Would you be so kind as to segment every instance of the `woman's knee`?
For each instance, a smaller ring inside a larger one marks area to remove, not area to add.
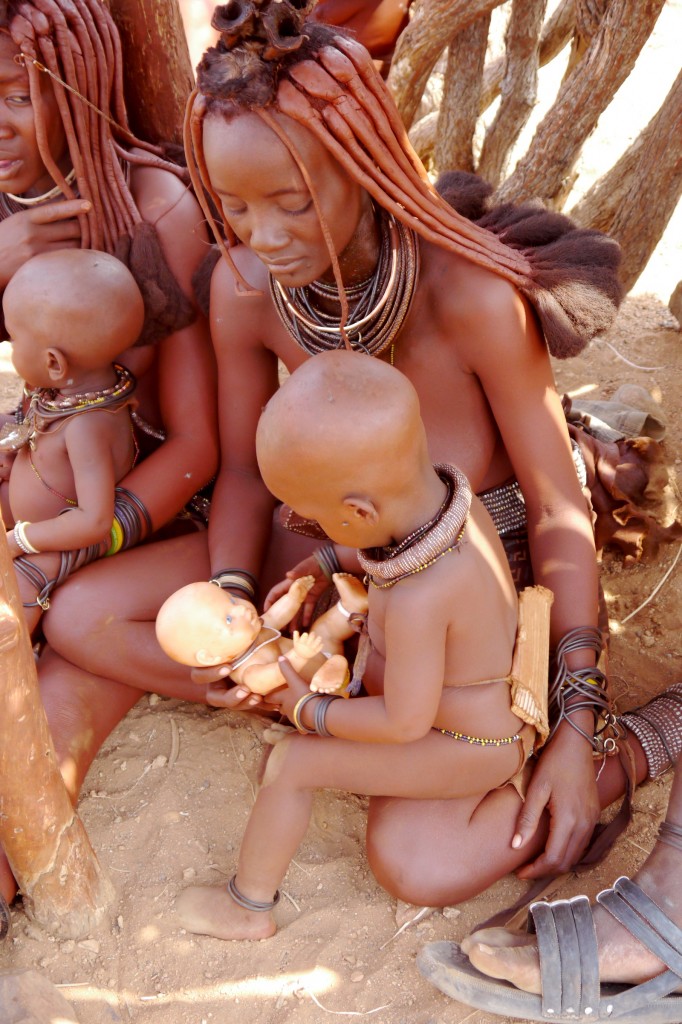
[[[370,866],[379,883],[392,895],[409,903],[422,906],[450,906],[466,900],[479,893],[490,882],[480,877],[474,860],[466,857],[467,844],[457,841],[466,831],[467,821],[455,812],[449,801],[414,802],[382,799],[371,800],[367,834],[367,853]]]
[[[174,540],[142,546],[111,559],[101,560],[79,571],[57,591],[43,623],[44,633],[52,648],[65,658],[78,662],[78,652],[93,644],[102,644],[105,633],[109,638],[118,627],[125,629],[127,622],[153,621],[163,601],[175,590],[196,579],[207,578],[209,565],[205,534],[196,534]]]

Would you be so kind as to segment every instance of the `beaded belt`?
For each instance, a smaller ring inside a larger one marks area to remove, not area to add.
[[[508,483],[485,491],[478,494],[479,498],[488,512],[499,535],[502,536],[508,533],[526,528],[527,522],[525,502],[518,481],[514,480]]]
[[[514,479],[506,484],[481,492],[477,495],[487,510],[500,536],[528,527],[525,503],[518,481]],[[584,458],[577,443],[572,440],[572,455],[578,479],[583,488],[586,484],[587,476]]]

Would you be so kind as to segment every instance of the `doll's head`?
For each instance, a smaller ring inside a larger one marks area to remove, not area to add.
[[[8,334],[13,346],[12,359],[18,374],[32,386],[57,388],[77,386],[82,379],[90,384],[99,370],[109,368],[113,360],[135,343],[142,328],[144,313],[142,296],[130,271],[116,258],[106,253],[87,249],[62,249],[37,255],[22,265],[7,285],[3,298],[3,306]]]
[[[156,633],[159,644],[168,656],[179,663],[194,667],[203,667],[221,664],[232,661],[247,650],[261,631],[262,623],[254,605],[209,582],[196,582],[179,589],[163,603],[156,620]]]

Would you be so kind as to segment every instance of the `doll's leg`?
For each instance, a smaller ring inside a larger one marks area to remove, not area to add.
[[[351,637],[357,632],[350,620],[352,615],[363,615],[367,613],[368,601],[367,590],[358,578],[348,573],[335,573],[333,578],[340,600],[315,620],[311,631],[322,637],[324,645],[323,650],[330,654],[343,654],[343,642]]]

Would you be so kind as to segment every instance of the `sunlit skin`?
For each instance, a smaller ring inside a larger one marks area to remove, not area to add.
[[[523,722],[513,713],[508,678],[517,627],[517,597],[504,551],[489,516],[474,497],[460,545],[392,587],[370,586],[367,624],[372,650],[363,680],[369,696],[334,703],[327,709],[325,723],[332,736],[293,736],[279,744],[271,756],[241,845],[235,881],[240,893],[251,900],[267,903],[283,882],[287,867],[306,831],[315,788],[339,789],[385,799],[389,795],[412,805],[446,803],[468,819],[520,801],[516,788],[504,785],[524,764],[517,742],[483,747],[441,735],[439,728],[475,736],[509,737],[520,732]],[[316,510],[333,540],[368,548],[386,539],[403,540],[441,508],[446,488],[431,463],[416,394],[405,377],[376,359],[360,354],[324,353],[302,365],[273,396],[260,419],[256,441],[259,466],[271,490],[299,511]],[[241,907],[222,886],[189,888],[177,899],[178,920],[187,930],[229,939],[267,937],[276,927],[273,914]],[[308,692],[305,683],[282,662],[288,685],[270,698],[292,720],[297,701]],[[314,713],[308,704],[297,712],[305,728],[314,728]],[[613,760],[603,779],[621,785],[619,765]],[[514,827],[506,814],[497,821],[498,829]]]
[[[317,210],[301,173],[288,150],[281,144],[273,149],[271,129],[256,114],[238,117],[227,136],[221,118],[208,117],[204,132],[204,145],[213,188],[221,202],[221,208],[226,221],[240,240],[283,285],[295,288],[319,278],[332,280],[329,251],[323,235]],[[340,262],[346,283],[365,279],[373,270],[376,260],[377,233],[368,196],[345,173],[328,154],[323,168],[325,188],[321,196],[321,211],[330,228],[335,252],[342,254]],[[311,141],[309,133],[287,118],[286,130],[305,157]],[[251,155],[247,162],[242,157],[246,149]]]
[[[57,397],[98,391],[117,383],[112,363],[121,351],[135,342],[143,325],[144,311],[142,296],[130,272],[114,256],[89,250],[63,250],[39,255],[23,265],[12,278],[3,296],[3,309],[12,345],[12,360],[17,373],[36,387],[49,388]],[[40,552],[29,557],[49,580],[59,571],[60,552],[107,542],[114,511],[114,485],[129,472],[135,457],[130,408],[122,405],[115,409],[91,409],[87,414],[65,417],[53,423],[38,420],[39,429],[30,446],[21,447],[12,465],[8,484],[0,483],[0,490],[8,490],[7,542],[12,559],[25,554],[10,529],[17,520],[25,523],[25,539]],[[23,608],[29,631],[33,630],[43,611],[35,602],[37,588],[22,575],[16,574],[22,601],[35,606]],[[74,507],[61,515],[70,502]]]
[[[309,358],[286,332],[273,307],[264,260],[270,260],[283,284],[304,283],[321,274],[330,280],[330,258],[290,152],[252,113],[227,121],[212,113],[204,125],[207,172],[235,232],[247,242],[231,252],[250,289],[238,288],[227,260],[216,265],[211,284],[211,327],[218,372],[221,462],[212,500],[208,555],[201,535],[126,553],[110,571],[97,564],[80,573],[78,594],[67,583],[45,621],[49,638],[61,656],[84,670],[69,677],[91,693],[86,707],[81,699],[74,717],[89,721],[100,704],[107,704],[107,722],[126,711],[148,687],[175,696],[201,693],[182,669],[170,667],[155,641],[152,618],[171,591],[232,565],[260,575],[263,591],[299,561],[296,574],[319,573],[317,564],[300,560],[312,550],[293,535],[288,548],[271,528],[274,500],[261,481],[255,453],[255,431],[261,411],[278,387],[278,359],[290,372]],[[573,466],[561,404],[555,390],[547,351],[528,303],[503,279],[420,239],[421,273],[412,306],[395,340],[394,363],[412,382],[419,396],[432,462],[454,462],[466,473],[475,491],[501,484],[515,473],[525,496],[535,580],[553,591],[552,642],[573,628],[597,622],[597,572],[591,525]],[[514,868],[537,877],[565,869],[578,859],[603,804],[622,793],[623,780],[612,762],[596,787],[591,747],[564,724],[541,756],[523,807],[509,786],[472,805],[466,801],[371,798],[368,834],[369,862],[382,885],[408,901],[440,906],[468,898]],[[367,194],[347,176],[306,129],[277,114],[299,150],[328,221],[346,281],[364,279],[376,264],[379,243]],[[254,708],[261,699],[241,687],[228,686],[226,667],[194,672],[210,702],[232,708]],[[96,743],[78,750],[78,774],[84,772]],[[99,712],[91,732],[99,738],[106,717]],[[577,655],[573,667],[589,666],[591,655]],[[106,624],[108,644],[95,643]],[[586,712],[581,723],[589,729],[592,715]],[[138,583],[132,594],[128,583],[133,573]],[[77,746],[65,735],[66,750]]]
[[[334,738],[298,737],[284,741],[271,756],[240,852],[236,883],[245,896],[262,902],[272,898],[306,828],[314,788],[411,797],[461,797],[465,803],[502,784],[520,768],[520,747],[509,745],[484,750],[443,737],[432,726],[500,736],[518,733],[523,724],[512,711],[507,679],[517,625],[516,595],[504,552],[489,517],[475,498],[462,544],[439,563],[387,590],[370,589],[367,624],[373,652],[381,660],[385,685],[377,695],[331,704],[325,720]],[[404,376],[377,360],[361,354],[328,353],[306,363],[288,379],[263,412],[257,435],[258,460],[265,480],[277,496],[292,502],[297,511],[314,508],[337,542],[347,539],[363,549],[393,538],[399,541],[432,517],[445,498],[446,487],[431,465],[415,392]],[[225,938],[265,937],[273,930],[273,917],[234,905],[222,888],[190,888],[179,897],[178,914],[184,928]],[[293,706],[308,688],[287,670],[288,687],[271,696],[291,720]],[[488,685],[466,688],[473,680],[492,680]],[[306,728],[312,728],[310,713],[300,712]]]

